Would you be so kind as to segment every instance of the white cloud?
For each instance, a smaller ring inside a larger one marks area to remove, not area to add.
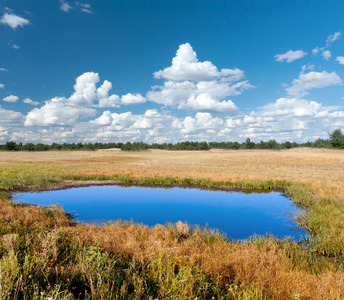
[[[22,122],[23,118],[23,116],[21,113],[14,111],[5,109],[0,106],[0,124],[5,125],[5,126],[9,124],[6,123],[17,122]]]
[[[1,83],[0,84],[0,88],[3,89],[4,89],[5,85]]]
[[[310,94],[306,91],[315,88],[322,88],[335,85],[342,85],[342,80],[335,72],[329,73],[325,71],[319,72],[312,71],[308,73],[300,73],[299,78],[292,81],[292,86],[286,88],[287,93],[292,96],[301,97]]]
[[[331,52],[328,50],[327,50],[323,52],[322,55],[325,60],[329,60],[329,59],[331,56]]]
[[[196,98],[193,94],[190,98],[188,98],[186,102],[182,102],[178,107],[178,109],[182,109],[203,112],[212,112],[216,113],[231,112],[237,110],[237,108],[235,104],[230,100],[226,101],[221,101],[221,102],[217,100],[212,98],[209,94],[205,93],[201,94],[199,94]]]
[[[108,110],[94,120],[83,122],[70,123],[69,127],[64,126],[51,128],[41,127],[22,128],[9,126],[6,122],[21,122],[23,116],[19,113],[0,110],[0,126],[3,134],[0,140],[19,140],[25,142],[43,142],[47,143],[58,142],[82,142],[137,141],[144,141],[150,143],[176,142],[188,140],[199,141],[243,141],[248,137],[256,141],[274,139],[280,142],[288,140],[305,141],[322,134],[322,138],[328,138],[327,133],[335,128],[344,126],[344,112],[334,107],[327,107],[318,102],[294,98],[281,98],[247,114],[228,118],[213,117],[209,112],[198,112],[194,116],[176,117],[168,113],[160,113],[157,109],[148,110],[142,114],[134,114],[130,111],[122,113],[112,113]],[[2,114],[7,118],[2,124]]]
[[[39,102],[31,100],[30,98],[27,98],[23,99],[23,101],[24,103],[36,106],[40,104]]]
[[[98,112],[93,108],[98,107],[118,107],[122,104],[126,105],[130,105],[142,103],[147,100],[139,94],[128,94],[122,97],[122,99],[117,95],[109,95],[109,92],[112,88],[112,83],[107,80],[106,79],[98,89],[97,84],[100,80],[98,73],[90,72],[85,72],[76,79],[76,83],[74,86],[74,92],[69,98],[61,97],[56,97],[50,100],[46,101],[42,107],[36,108],[29,112],[26,118],[25,126],[72,126],[76,124],[79,119],[88,118],[94,116]],[[108,111],[107,110],[106,114],[95,120],[93,124],[105,125],[110,119]]]
[[[338,63],[344,65],[344,56],[338,56],[336,59],[336,61],[340,62]]]
[[[120,107],[120,97],[117,95],[112,95],[106,98],[103,98],[99,99],[99,103],[98,107]]]
[[[66,2],[62,0],[60,0],[61,5],[60,8],[62,11],[67,12],[72,9],[72,6],[71,6]]]
[[[106,80],[105,80],[103,84],[97,89],[97,97],[99,101],[99,103],[98,107],[119,107],[120,105],[120,97],[117,95],[113,95],[109,96],[109,92],[112,88],[112,83]]]
[[[100,81],[98,73],[90,72],[85,72],[85,73],[79,76],[76,80],[76,84],[74,85],[74,89],[75,91],[69,99],[69,103],[73,105],[92,105],[97,96],[96,91],[96,84]]]
[[[312,52],[314,56],[316,56],[320,53],[318,52],[323,52],[325,49],[325,47],[319,48],[321,47],[317,47],[313,49]]]
[[[21,47],[20,46],[16,44],[13,44],[12,47],[13,48],[17,50]]]
[[[140,94],[133,94],[129,93],[127,94],[122,96],[121,101],[122,104],[125,105],[134,105],[141,104],[146,102],[146,99]]]
[[[79,2],[76,1],[76,6],[80,8],[81,11],[88,14],[92,14],[93,13],[91,5],[87,3],[83,3]]]
[[[341,32],[339,32],[341,31],[337,32],[333,35],[329,35],[329,36],[326,41],[327,46],[328,46],[335,41],[341,36]]]
[[[302,72],[305,72],[307,70],[314,70],[315,66],[316,65],[308,63],[302,66]]]
[[[0,71],[6,71],[7,73],[8,70],[4,68],[0,68]]]
[[[61,97],[57,97],[52,99],[45,102],[45,105],[40,108],[36,108],[30,111],[26,117],[24,124],[26,126],[71,126],[75,124],[79,119],[81,119],[93,116],[96,114],[96,110],[92,108],[81,105],[76,105],[68,99]]]
[[[321,53],[324,59],[328,61],[331,56],[331,52],[329,50],[325,50],[330,47],[332,43],[338,39],[341,35],[341,32],[337,32],[333,35],[329,35],[329,36],[326,41],[326,46],[324,47],[317,47],[312,50],[313,55],[316,56]]]
[[[137,104],[145,102],[145,99],[139,94],[127,94],[120,99],[118,95],[109,95],[109,92],[112,88],[112,83],[107,80],[106,79],[98,89],[97,84],[100,80],[98,73],[90,72],[85,72],[76,79],[76,83],[74,86],[74,92],[69,98],[61,97],[56,97],[45,102],[45,103],[42,107],[33,109],[26,117],[25,126],[73,126],[81,119],[92,117],[97,113],[95,107],[118,107],[122,104],[129,105]],[[95,120],[93,124],[106,124],[109,119],[109,115],[107,114]],[[31,104],[33,103],[25,102]]]
[[[3,97],[3,101],[7,102],[11,102],[13,103],[18,101],[19,99],[19,97],[14,95],[9,95],[11,96],[8,96],[4,98]]]
[[[60,0],[61,6],[60,4],[60,9],[65,12],[68,12],[73,9],[80,11],[84,13],[91,14],[93,13],[91,5],[87,3],[82,3],[77,1],[76,0],[75,5],[71,6],[68,2],[64,0]]]
[[[2,24],[10,26],[12,29],[16,29],[19,25],[19,27],[23,27],[30,24],[30,22],[26,19],[18,16],[14,14],[5,13],[1,18],[0,21]]]
[[[29,112],[23,125],[28,126],[72,126],[80,119],[87,118],[95,115],[96,111],[93,107],[94,101],[97,97],[96,89],[96,85],[99,81],[99,73],[87,72],[78,77],[74,86],[75,92],[68,99],[64,97],[56,97],[50,100],[46,101],[44,105],[40,108],[36,108]]]
[[[283,54],[281,54],[275,55],[275,60],[281,62],[285,61],[288,63],[289,63],[298,59],[300,59],[307,55],[307,52],[301,51],[303,50],[299,50],[293,51],[294,50],[289,50],[289,51]]]
[[[223,69],[220,71],[218,71],[217,67],[209,61],[199,62],[196,53],[188,42],[179,46],[175,56],[172,61],[172,66],[156,72],[154,73],[154,77],[158,79],[162,78],[175,81],[210,81],[215,79],[213,78],[225,77],[229,80],[235,81],[240,80],[244,76],[242,70],[236,69]]]
[[[196,53],[192,48],[190,44],[186,44],[180,45],[175,57],[172,60],[172,66],[166,68],[154,73],[154,77],[158,79],[162,78],[166,79],[163,86],[158,86],[152,87],[152,90],[147,93],[146,98],[150,101],[167,106],[177,107],[178,109],[182,109],[206,112],[230,112],[238,109],[232,101],[224,98],[231,96],[239,95],[243,92],[254,87],[246,81],[240,81],[244,76],[244,71],[235,68],[218,70],[216,66],[209,61],[199,62]]]
[[[104,111],[102,115],[98,118],[93,121],[90,121],[91,124],[100,125],[98,126],[110,125],[112,123],[113,119],[110,111]]]

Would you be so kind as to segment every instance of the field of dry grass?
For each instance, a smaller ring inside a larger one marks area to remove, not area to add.
[[[0,210],[3,222],[15,221],[30,227],[35,221],[49,228],[56,226],[65,233],[78,235],[80,240],[95,245],[117,257],[125,257],[148,267],[147,271],[160,286],[157,296],[162,299],[172,295],[179,299],[203,298],[187,286],[184,297],[177,293],[173,284],[181,284],[192,277],[177,279],[179,273],[168,274],[168,266],[179,269],[189,267],[196,283],[198,268],[204,271],[227,291],[223,299],[344,299],[344,152],[338,150],[300,149],[278,151],[262,150],[159,151],[153,150],[141,152],[103,151],[71,151],[33,153],[29,152],[0,152],[0,189],[11,190],[25,187],[31,189],[62,187],[64,180],[96,181],[155,184],[196,184],[227,188],[283,188],[292,196],[293,200],[306,206],[308,212],[302,223],[311,230],[313,237],[308,250],[302,249],[293,242],[259,239],[241,243],[228,243],[221,238],[207,233],[188,234],[179,228],[150,228],[118,223],[100,228],[82,225],[70,226],[68,220],[56,216],[49,220],[35,208],[18,208],[7,202]],[[162,276],[173,276],[173,281],[163,281]]]

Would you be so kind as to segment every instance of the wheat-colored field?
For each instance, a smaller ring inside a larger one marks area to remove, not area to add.
[[[110,150],[90,151],[65,151],[33,152],[0,152],[0,164],[4,165],[20,163],[28,165],[32,164],[68,166],[68,172],[73,172],[85,174],[103,174],[112,175],[122,173],[126,173],[136,177],[149,176],[171,176],[201,178],[209,178],[213,180],[271,179],[300,180],[309,180],[330,181],[339,183],[344,181],[344,152],[339,150],[316,149],[306,148],[297,148],[293,149],[277,151],[269,150],[215,150],[205,151],[177,151],[151,150],[140,152],[127,152]]]

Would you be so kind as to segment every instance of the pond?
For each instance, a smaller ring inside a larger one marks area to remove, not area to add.
[[[272,234],[281,238],[289,236],[299,240],[307,235],[306,230],[296,224],[294,219],[296,215],[306,213],[302,209],[293,204],[291,200],[281,192],[257,193],[231,192],[215,190],[207,190],[192,188],[165,188],[129,186],[92,186],[60,190],[37,192],[13,193],[13,200],[18,203],[25,203],[43,206],[58,204],[66,211],[78,216],[76,220],[83,222],[100,224],[118,220],[126,220],[149,225],[175,223],[180,220],[191,225],[197,225],[203,228],[217,229],[231,239],[245,239],[255,234],[260,235]]]

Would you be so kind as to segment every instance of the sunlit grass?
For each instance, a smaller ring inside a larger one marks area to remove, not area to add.
[[[1,299],[31,299],[35,298],[70,299],[84,298],[97,299],[210,299],[307,299],[344,299],[344,170],[344,156],[342,151],[298,149],[294,151],[213,151],[197,152],[149,151],[138,153],[109,152],[105,151],[94,152],[0,153],[0,194],[1,202],[0,213]],[[282,189],[291,196],[293,201],[305,207],[308,213],[298,221],[311,231],[311,238],[307,245],[301,246],[291,240],[256,237],[240,242],[231,241],[217,232],[190,230],[186,224],[150,227],[128,223],[118,222],[101,227],[73,224],[68,216],[58,207],[40,208],[36,206],[14,205],[9,199],[8,190],[34,190],[65,187],[84,184],[97,184],[101,181],[108,183],[151,185],[166,185],[197,186],[208,188],[258,190]]]

